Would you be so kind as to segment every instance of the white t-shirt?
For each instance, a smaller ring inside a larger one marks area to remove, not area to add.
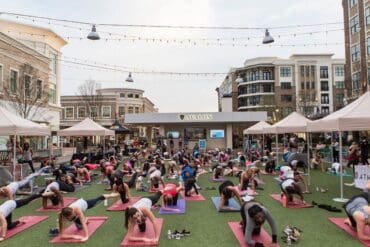
[[[5,218],[11,214],[16,208],[16,204],[15,200],[8,200],[4,202],[0,207],[0,213],[2,213]]]
[[[139,209],[143,207],[149,210],[151,209],[152,205],[152,201],[150,199],[146,198],[142,198],[131,206],[134,208]]]
[[[156,170],[152,172],[149,176],[151,178],[157,177],[161,177],[161,171],[157,169]]]
[[[340,164],[336,162],[334,163],[333,163],[331,167],[333,171],[334,169],[336,173],[339,173],[340,171]]]
[[[9,184],[6,186],[11,192],[13,196],[19,188],[19,183],[17,182],[13,182]]]
[[[284,190],[288,187],[292,185],[294,182],[294,180],[292,179],[288,179],[282,182],[281,186]]]
[[[52,192],[51,189],[53,187],[57,189],[57,190],[61,190],[60,189],[59,183],[58,183],[54,181],[54,182],[51,183],[46,187],[45,192]]]
[[[82,199],[79,199],[68,206],[68,207],[73,208],[78,208],[83,212],[85,212],[86,211],[88,207],[87,203],[84,199],[80,198]]]

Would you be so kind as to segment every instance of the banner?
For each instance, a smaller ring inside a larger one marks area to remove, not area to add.
[[[365,188],[368,181],[370,181],[370,167],[368,166],[357,165],[356,167],[355,165],[355,187],[362,189],[364,189]]]
[[[198,144],[200,149],[205,150],[206,148],[206,140],[204,139],[199,139],[199,143]]]

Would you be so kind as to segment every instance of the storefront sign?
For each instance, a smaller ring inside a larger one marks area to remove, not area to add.
[[[198,144],[200,149],[206,150],[204,149],[206,149],[206,140],[204,139],[200,139]]]
[[[198,114],[181,114],[179,115],[179,119],[185,121],[208,121],[213,120],[213,115],[211,114],[205,114],[202,113]]]
[[[357,165],[359,166],[355,166],[355,186],[358,188],[362,189],[366,188],[367,182],[370,182],[370,167],[366,166],[361,166]]]

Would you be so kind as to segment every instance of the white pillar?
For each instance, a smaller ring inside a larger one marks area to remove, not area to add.
[[[232,124],[227,124],[226,127],[226,148],[228,148],[232,149],[233,147],[233,141],[232,128]]]

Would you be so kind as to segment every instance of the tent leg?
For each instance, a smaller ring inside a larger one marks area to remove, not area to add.
[[[340,160],[340,198],[334,198],[333,200],[337,202],[346,202],[349,200],[345,198],[343,198],[343,172],[342,155],[342,133],[340,130],[339,135],[339,142],[340,158],[339,162]]]
[[[15,173],[16,169],[16,140],[17,136],[15,135],[14,134],[13,147],[13,181],[17,180],[16,179]]]
[[[276,138],[276,160],[277,160],[276,164],[278,167],[279,163],[279,155],[278,140],[278,135],[277,132],[275,136]]]
[[[310,155],[309,149],[310,151],[309,133],[307,132],[306,132],[306,136],[307,148],[307,160],[308,176],[308,186],[312,185],[311,184],[310,173],[310,157],[309,153]]]

